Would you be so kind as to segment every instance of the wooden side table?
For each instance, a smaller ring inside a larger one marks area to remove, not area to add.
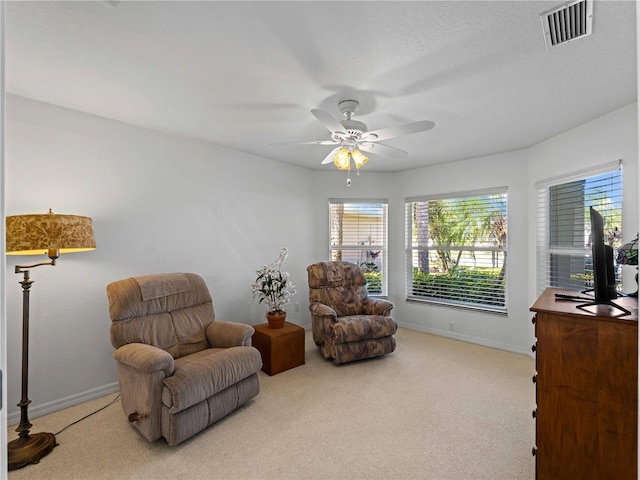
[[[252,338],[252,345],[260,351],[262,357],[263,365],[262,370],[266,373],[271,376],[301,365],[305,364],[305,333],[304,328],[287,322],[286,321],[284,327],[279,329],[273,329],[269,327],[267,323],[258,325],[253,325],[255,332]]]

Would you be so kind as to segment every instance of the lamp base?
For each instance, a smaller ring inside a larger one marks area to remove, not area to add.
[[[636,292],[630,294],[627,296],[634,297],[638,297],[638,289],[637,287]],[[636,273],[635,279],[636,281],[637,286],[638,284],[638,273]],[[637,268],[638,270],[638,267]]]
[[[8,443],[8,470],[15,470],[23,467],[31,463],[35,464],[39,463],[40,459],[50,453],[57,444],[54,433],[37,433],[30,434],[25,438],[19,438]]]

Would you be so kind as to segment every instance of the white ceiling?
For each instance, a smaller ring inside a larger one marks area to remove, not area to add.
[[[316,107],[340,116],[337,102],[355,98],[362,104],[354,119],[365,122],[370,130],[422,120],[432,120],[437,124],[432,130],[390,140],[384,143],[410,152],[407,158],[401,160],[371,155],[366,170],[390,172],[525,148],[637,100],[635,3],[631,1],[595,1],[592,35],[546,51],[539,14],[564,2],[560,1],[384,1],[132,2],[118,0],[89,2],[6,2],[6,92],[161,131],[198,138],[246,152],[315,169],[335,169],[319,163],[333,147],[313,145],[275,146],[271,143],[328,140],[330,134],[309,112]]]

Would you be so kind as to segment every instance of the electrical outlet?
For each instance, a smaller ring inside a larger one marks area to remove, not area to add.
[[[299,310],[299,303],[296,302],[295,305],[295,311],[298,312]]]

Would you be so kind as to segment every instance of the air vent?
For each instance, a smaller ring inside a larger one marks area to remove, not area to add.
[[[591,34],[592,30],[593,6],[593,0],[579,0],[568,3],[545,12],[540,15],[545,38],[546,48],[554,47]]]

